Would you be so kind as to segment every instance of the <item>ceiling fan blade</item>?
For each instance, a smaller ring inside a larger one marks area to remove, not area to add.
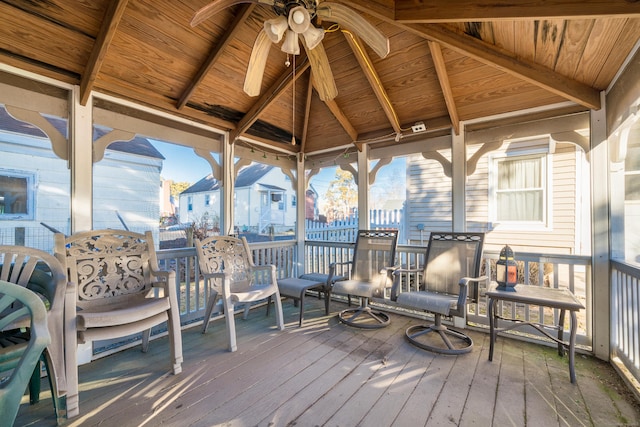
[[[315,48],[309,49],[303,37],[303,45],[306,51],[311,66],[313,77],[316,83],[319,96],[322,101],[326,101],[334,99],[337,95],[338,92],[329,62],[328,58],[325,51],[322,43],[318,44]]]
[[[272,44],[271,40],[264,29],[259,32],[254,44],[245,77],[244,88],[244,92],[251,96],[258,96],[260,93],[264,71],[270,48]]]
[[[377,55],[383,58],[387,56],[389,52],[389,40],[375,27],[359,14],[348,7],[341,4],[330,2],[322,2],[317,9],[317,15],[324,20],[336,23],[345,28],[352,31],[373,49]]]
[[[195,27],[204,21],[222,10],[237,4],[244,3],[261,3],[273,6],[275,1],[276,0],[213,0],[212,2],[198,10],[194,15],[190,23],[191,27]]]

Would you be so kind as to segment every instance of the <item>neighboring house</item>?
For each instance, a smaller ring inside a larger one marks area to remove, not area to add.
[[[267,234],[271,232],[282,232],[295,229],[297,199],[289,178],[276,167],[258,163],[254,163],[240,170],[236,179],[235,188],[235,226],[240,231],[252,231],[261,234]],[[202,223],[204,219],[220,218],[220,182],[210,174],[181,193],[179,206],[181,222],[191,222]]]
[[[467,172],[466,223],[469,231],[487,231],[485,249],[498,250],[506,244],[513,246],[517,243],[516,251],[562,254],[590,254],[589,207],[589,164],[583,150],[577,144],[588,140],[588,131],[580,128],[555,133],[556,141],[552,135],[543,133],[547,125],[556,129],[564,123],[556,118],[555,122],[543,123],[523,129],[489,130],[473,144],[467,146]],[[407,221],[410,243],[419,243],[421,237],[427,238],[428,234],[421,235],[421,231],[452,230],[452,180],[445,170],[451,159],[451,149],[438,150],[439,155],[413,155],[407,161],[407,186],[411,193],[407,200]],[[570,143],[559,139],[568,135],[574,140]],[[515,135],[519,137],[502,138],[494,135]]]
[[[58,230],[66,234],[70,233],[70,174],[67,161],[59,158],[53,152],[48,137],[37,127],[14,119],[0,105],[0,208],[0,244],[21,244],[47,250],[52,248],[52,230]],[[127,142],[115,142],[109,145],[102,160],[94,165],[93,171],[94,211],[94,228],[123,228],[125,223],[132,231],[157,230],[160,212],[158,187],[164,157],[144,138],[137,137]],[[63,135],[67,135],[67,121],[59,118],[47,118]],[[94,140],[103,135],[106,131],[96,128],[94,132]]]
[[[305,219],[310,220],[318,220],[319,209],[318,206],[318,199],[319,195],[311,183],[305,193]]]
[[[160,214],[161,218],[171,218],[175,217],[177,213],[177,209],[174,198],[171,194],[171,187],[174,181],[172,180],[161,179],[160,184],[160,191],[159,195],[160,205]]]

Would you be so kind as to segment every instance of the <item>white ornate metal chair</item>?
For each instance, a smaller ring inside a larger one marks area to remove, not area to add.
[[[51,339],[47,326],[47,313],[44,303],[35,292],[11,282],[0,280],[0,331],[14,330],[25,324],[29,329],[28,336],[25,341],[14,345],[0,347],[0,424],[10,426],[14,423],[22,397],[35,369],[39,364],[41,354],[50,343]]]
[[[276,270],[274,265],[255,265],[250,255],[251,251],[245,238],[240,239],[226,236],[213,236],[202,240],[196,239],[196,247],[201,273],[209,285],[210,293],[207,307],[203,323],[202,333],[206,332],[213,310],[218,298],[222,298],[227,330],[229,350],[233,352],[237,350],[234,314],[234,304],[244,304],[245,309],[244,316],[246,318],[251,303],[266,299],[274,299],[276,311],[277,328],[284,330],[283,314],[279,290],[277,284]]]
[[[409,342],[423,349],[445,354],[459,354],[471,351],[473,344],[471,337],[461,331],[450,328],[442,323],[442,316],[450,317],[454,316],[465,317],[467,299],[477,302],[478,298],[478,282],[487,281],[488,277],[479,277],[484,237],[484,233],[473,233],[433,232],[430,235],[423,269],[398,269],[394,271],[394,281],[391,293],[391,301],[395,301],[397,305],[411,309],[433,313],[435,317],[432,325],[415,325],[408,328],[405,333]],[[401,278],[405,273],[414,273],[422,271],[418,291],[400,292]],[[430,333],[435,332],[433,340]]]
[[[55,255],[64,265],[70,281],[76,285],[74,291],[67,294],[65,311],[67,320],[66,338],[68,394],[67,401],[68,417],[78,414],[78,384],[76,351],[77,343],[121,337],[142,332],[142,351],[147,352],[152,327],[166,322],[169,336],[171,369],[175,375],[182,371],[182,343],[175,271],[159,271],[152,234],[148,230],[145,234],[110,229],[83,232],[67,237],[57,232],[55,236]]]
[[[352,261],[330,264],[328,283],[332,284],[332,293],[360,297],[360,303],[358,307],[345,309],[338,314],[340,321],[351,326],[370,329],[386,327],[390,322],[390,318],[386,313],[371,308],[369,301],[373,298],[384,298],[385,289],[389,288],[392,282],[391,273],[394,268],[398,234],[398,230],[392,229],[390,230],[359,230],[355,245]],[[336,275],[336,267],[340,265],[350,265],[348,280],[333,281]]]
[[[47,302],[47,324],[51,340],[44,353],[44,359],[52,392],[52,398],[57,419],[61,421],[66,415],[66,399],[67,389],[66,370],[64,350],[64,308],[65,290],[68,284],[64,268],[55,257],[41,250],[29,247],[9,245],[0,245],[0,280],[7,281],[32,290]],[[40,381],[39,370],[33,377],[30,389],[30,400],[33,404],[39,401]]]

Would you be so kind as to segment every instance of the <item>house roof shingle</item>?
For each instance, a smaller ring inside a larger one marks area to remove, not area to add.
[[[108,146],[108,150],[110,150],[164,160],[165,158],[146,138],[137,136],[132,141],[117,141],[112,143]],[[48,138],[48,136],[39,128],[29,123],[14,119],[6,110],[3,106],[0,105],[0,132],[4,131],[19,134],[40,138]],[[63,119],[51,117],[45,117],[61,134],[67,137],[68,133],[67,121]],[[105,129],[94,127],[93,136],[94,141],[107,133]]]

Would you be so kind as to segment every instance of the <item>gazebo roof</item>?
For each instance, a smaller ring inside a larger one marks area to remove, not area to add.
[[[588,1],[530,2],[514,6],[501,1],[450,1],[334,0],[353,9],[389,38],[390,53],[382,59],[363,42],[364,57],[341,30],[326,33],[323,42],[338,90],[337,98],[323,103],[313,87],[303,54],[295,60],[305,70],[292,85],[292,68],[285,65],[286,54],[273,46],[269,53],[260,95],[252,98],[243,92],[244,79],[252,47],[264,21],[276,16],[271,6],[257,2],[222,1],[231,5],[193,28],[189,23],[196,12],[211,0],[177,1],[123,0],[80,2],[73,0],[49,0],[45,2],[0,1],[0,62],[81,87],[81,103],[86,103],[91,91],[115,96],[230,131],[232,140],[245,137],[293,152],[313,153],[365,142],[400,143],[410,140],[416,124],[422,122],[427,132],[459,132],[459,122],[526,109],[569,102],[578,110],[600,109],[600,92],[608,87],[640,39],[640,4],[621,0],[608,2]],[[298,144],[291,145],[292,124]],[[314,23],[328,29],[331,22]]]

